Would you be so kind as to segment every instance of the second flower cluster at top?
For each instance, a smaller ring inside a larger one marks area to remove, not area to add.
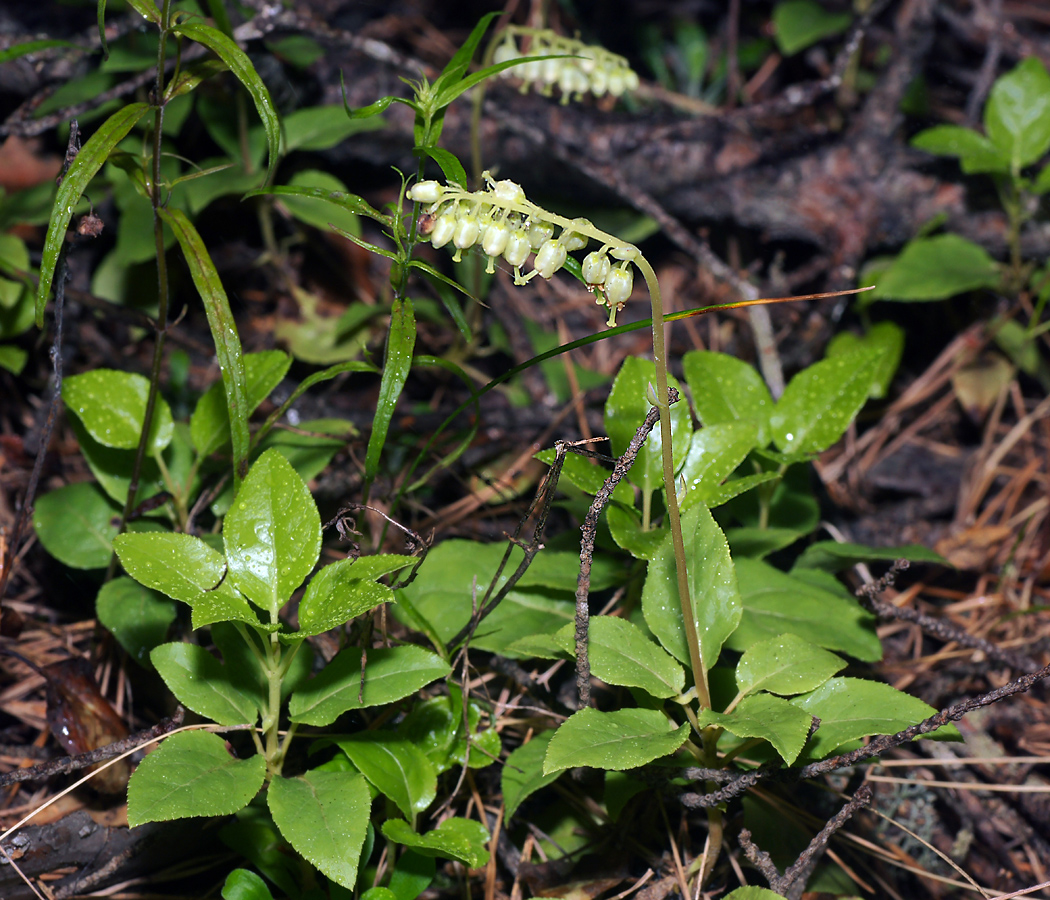
[[[588,219],[568,220],[548,212],[528,201],[521,186],[510,180],[496,181],[485,171],[486,190],[470,192],[455,184],[443,185],[436,181],[421,181],[407,191],[408,199],[427,205],[419,220],[419,232],[437,248],[450,244],[455,248],[454,260],[459,262],[463,250],[479,245],[488,258],[487,273],[493,273],[496,259],[501,258],[514,268],[515,284],[525,284],[537,275],[548,279],[566,264],[570,252],[586,248],[591,236],[602,240],[609,237],[596,229]],[[589,253],[581,263],[582,277],[596,296],[596,302],[609,307],[609,326],[615,325],[615,314],[623,308],[633,289],[633,272],[629,263],[640,255],[635,245],[608,240],[599,250]],[[531,253],[535,253],[533,269],[523,276],[521,269]],[[615,266],[609,256],[618,261]]]

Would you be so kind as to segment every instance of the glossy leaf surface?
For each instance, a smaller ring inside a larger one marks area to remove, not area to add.
[[[231,756],[222,737],[203,731],[188,731],[172,735],[142,761],[132,776],[128,788],[128,822],[133,827],[146,822],[191,817],[228,815],[244,807],[262,787],[265,774],[265,759],[258,754],[242,761]]]
[[[422,854],[459,860],[471,868],[476,868],[485,864],[489,858],[487,846],[489,839],[488,831],[478,822],[454,817],[441,822],[438,827],[423,834],[415,833],[405,821],[397,819],[389,819],[382,826],[383,835]]]
[[[104,446],[119,449],[136,449],[141,435],[149,390],[149,380],[141,375],[109,369],[95,370],[66,378],[63,384],[63,399],[67,407],[77,415],[92,438]],[[171,442],[174,426],[171,411],[166,401],[159,396],[155,405],[147,448],[150,453],[160,452]]]
[[[686,724],[676,728],[661,711],[646,709],[623,709],[611,712],[601,712],[592,708],[586,708],[574,714],[558,727],[549,744],[543,768],[546,775],[579,765],[620,771],[640,766],[676,751],[687,739],[690,725]]]

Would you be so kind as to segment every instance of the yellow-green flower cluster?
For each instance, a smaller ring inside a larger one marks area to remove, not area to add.
[[[537,275],[549,279],[566,264],[570,252],[585,249],[591,237],[603,240],[610,237],[597,230],[587,219],[568,220],[548,212],[528,201],[521,186],[510,180],[496,181],[485,171],[486,190],[470,192],[455,184],[443,185],[436,181],[421,181],[406,192],[409,199],[426,205],[419,221],[419,232],[437,248],[451,244],[454,249],[454,260],[459,262],[463,250],[479,246],[488,258],[487,273],[493,273],[497,259],[502,259],[514,268],[515,284],[526,284]],[[614,326],[616,313],[625,305],[633,289],[632,263],[640,254],[634,245],[607,240],[601,248],[588,254],[580,264],[584,279],[595,294],[597,303],[607,305],[610,311],[609,324]],[[524,275],[521,270],[533,253],[533,268]]]
[[[505,30],[503,39],[494,52],[493,63],[499,63],[527,57],[551,56],[556,57],[519,64],[503,70],[501,76],[522,79],[522,93],[531,85],[546,96],[551,96],[556,85],[559,89],[564,103],[568,103],[571,96],[578,100],[588,92],[599,98],[607,93],[616,98],[639,87],[639,77],[629,66],[626,59],[603,48],[559,35],[548,29],[542,30],[511,26]],[[531,37],[527,53],[520,52],[518,40],[526,36]]]

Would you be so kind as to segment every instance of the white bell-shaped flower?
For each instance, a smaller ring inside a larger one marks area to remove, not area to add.
[[[567,252],[565,246],[559,241],[549,240],[536,252],[535,265],[535,271],[547,280],[564,265],[567,259]]]

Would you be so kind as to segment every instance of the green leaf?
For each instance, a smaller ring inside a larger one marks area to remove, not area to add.
[[[245,369],[239,337],[226,294],[210,256],[199,234],[182,211],[161,209],[157,212],[172,229],[182,249],[197,290],[203,301],[225,389],[231,432],[234,461],[234,479],[238,484],[247,465],[250,443],[247,421],[249,416]]]
[[[427,809],[436,797],[437,775],[433,766],[424,753],[409,741],[392,732],[370,730],[334,742],[348,757],[367,780],[394,803],[408,820]]]
[[[200,457],[205,457],[218,450],[230,440],[230,421],[222,384],[216,383],[200,397],[191,417],[190,426],[193,445]],[[245,378],[245,416],[249,417],[282,381],[291,365],[291,357],[279,349],[245,354],[242,358]]]
[[[152,652],[150,658],[167,686],[183,705],[197,713],[222,725],[254,724],[257,718],[256,701],[233,684],[231,671],[227,667],[202,647],[182,642],[173,642],[156,647]]]
[[[769,423],[774,404],[768,388],[755,368],[741,360],[728,355],[711,351],[690,351],[683,356],[683,370],[699,418],[705,427],[740,421],[754,421],[759,429],[758,446],[767,446],[771,438]]]
[[[823,360],[798,373],[788,384],[771,417],[773,439],[778,448],[788,453],[815,453],[825,450],[838,440],[869,397],[883,354],[883,350],[865,350]]]
[[[303,170],[295,174],[290,181],[290,188],[309,190],[311,194],[282,192],[282,204],[293,216],[306,224],[326,231],[330,227],[359,236],[361,230],[360,221],[353,208],[362,204],[367,205],[364,201],[347,193],[346,186],[337,178],[321,170]]]
[[[299,607],[299,630],[295,636],[302,637],[318,635],[339,626],[385,602],[394,601],[393,592],[387,586],[356,577],[354,561],[349,559],[328,565],[315,575],[307,588]]]
[[[35,310],[36,326],[42,328],[44,311],[50,292],[59,254],[66,237],[66,231],[74,211],[88,185],[114,148],[130,131],[150,108],[147,103],[134,103],[122,108],[105,121],[83,146],[68,170],[57,191],[42,254]]]
[[[474,604],[483,598],[505,550],[504,544],[484,544],[463,540],[443,541],[432,549],[420,567],[416,579],[409,585],[395,592],[395,596],[408,601],[433,627],[442,642],[450,641],[470,619]],[[508,594],[492,613],[483,620],[471,641],[472,648],[501,653],[522,634],[551,633],[574,619],[574,606],[569,601],[575,588],[575,575],[570,586],[566,586],[564,601],[553,599],[546,593],[516,589]],[[522,558],[521,551],[515,548],[493,593],[503,586]],[[390,611],[405,622],[405,611],[399,605]]]
[[[911,141],[912,147],[938,155],[959,157],[962,170],[968,174],[991,172],[1004,173],[1010,172],[1010,155],[1000,151],[992,141],[972,129],[953,125],[938,125],[920,132]]]
[[[489,859],[488,843],[489,835],[485,827],[476,821],[454,817],[445,820],[435,829],[421,835],[413,831],[406,821],[392,818],[383,823],[382,832],[387,838],[410,848],[421,854],[459,860],[472,869],[486,864]]]
[[[247,623],[256,628],[262,627],[257,614],[244,597],[227,579],[214,588],[200,592],[188,601],[192,609],[192,627],[198,629],[219,622],[239,621]],[[270,623],[268,627],[272,630],[279,628],[278,624]]]
[[[435,91],[443,87],[447,89],[454,87],[466,74],[477,47],[492,21],[499,16],[500,11],[485,13],[474,27],[468,37],[445,66],[440,75],[433,85]],[[451,100],[439,105],[446,106]]]
[[[744,886],[736,889],[724,898],[724,900],[782,900],[782,895],[776,893],[768,889],[756,886]]]
[[[164,821],[188,817],[229,815],[244,807],[262,788],[266,770],[265,760],[260,754],[241,761],[230,755],[223,737],[204,731],[188,731],[172,735],[142,761],[132,776],[128,788],[128,820],[131,827],[152,821]]]
[[[721,727],[740,738],[758,738],[768,741],[789,766],[794,762],[806,741],[812,722],[811,716],[788,701],[767,693],[758,693],[744,698],[732,713],[725,714],[706,709],[699,712],[698,721],[701,727],[713,725]]]
[[[436,869],[434,858],[423,855],[408,849],[398,860],[389,882],[389,888],[397,900],[414,900],[422,894],[433,881]]]
[[[61,562],[73,568],[84,569],[106,568],[113,553],[113,542],[118,532],[121,511],[104,494],[95,483],[80,482],[62,487],[45,495],[37,500],[33,516],[34,527],[38,537],[47,551]],[[163,526],[148,520],[140,520],[129,524],[129,529],[136,531],[155,531]]]
[[[780,695],[794,695],[814,690],[847,665],[840,657],[792,634],[786,634],[753,643],[743,654],[736,667],[737,689],[744,694],[761,690]]]
[[[12,45],[0,52],[0,64],[6,63],[26,55],[38,53],[49,48],[60,47],[75,47],[76,45],[69,41],[54,39],[42,39],[21,42]]]
[[[643,530],[640,514],[631,507],[613,503],[606,507],[605,515],[610,534],[617,545],[637,559],[651,560],[658,552],[669,532],[666,527]]]
[[[831,13],[814,0],[781,0],[773,10],[772,20],[776,42],[784,56],[791,56],[825,38],[845,31],[852,23],[852,16],[849,12]]]
[[[436,147],[420,147],[420,151],[434,160],[440,167],[447,183],[460,185],[465,188],[469,183],[465,170],[456,156],[449,151]]]
[[[1012,71],[997,79],[992,86],[984,112],[985,129],[993,144],[1010,159],[1012,169],[1016,172],[1041,158],[1050,148],[1050,75],[1041,61],[1036,56],[1030,56],[1019,63]]]
[[[873,617],[854,600],[842,597],[784,573],[761,561],[738,557],[735,561],[743,609],[740,625],[726,643],[731,649],[743,651],[760,641],[790,633],[828,650],[845,652],[863,661],[874,661],[881,658],[881,646],[873,628]]]
[[[377,886],[368,889],[361,894],[361,900],[398,900],[397,896],[389,887]]]
[[[655,364],[641,357],[627,356],[618,372],[606,402],[604,414],[605,426],[614,456],[623,455],[651,407],[648,397],[649,384],[656,385]],[[644,491],[651,492],[662,486],[662,440],[659,425],[650,432],[627,477]],[[670,407],[675,470],[679,468],[685,455],[693,430],[692,419],[687,403],[683,399]],[[668,376],[668,387],[679,388],[679,384],[672,376]]]
[[[200,539],[189,535],[163,532],[148,534],[122,534],[113,541],[117,555],[125,569],[135,580],[148,587],[159,591],[174,599],[190,603],[202,592],[216,588],[223,576],[227,565],[223,556]]]
[[[555,732],[545,731],[535,736],[528,742],[509,754],[504,764],[501,775],[501,784],[505,809],[505,822],[511,818],[525,799],[537,791],[556,780],[561,774],[561,770],[546,775],[542,770],[549,743]]]
[[[394,299],[383,370],[372,429],[366,452],[365,469],[365,482],[372,482],[378,473],[380,457],[395,408],[411,367],[416,334],[416,326],[412,300]]]
[[[355,647],[342,651],[315,677],[294,693],[290,702],[289,711],[293,721],[316,726],[329,725],[345,711],[383,705],[402,699],[435,680],[445,678],[451,671],[450,666],[437,655],[416,646],[406,645],[391,649],[368,649],[362,689],[361,651]]]
[[[362,848],[365,842],[371,803],[371,797],[365,779],[356,773],[344,772],[310,771],[297,778],[275,777],[270,783],[267,800],[274,821],[284,838],[311,863],[330,879],[350,890],[355,887]]]
[[[939,300],[982,288],[996,289],[1000,285],[1001,277],[999,266],[982,247],[958,235],[945,234],[927,238],[920,238],[909,243],[880,278],[871,294],[873,299],[904,301],[920,301]]]
[[[223,523],[223,532],[229,580],[255,604],[270,614],[271,621],[276,622],[279,610],[310,573],[319,557],[321,538],[321,524],[317,509],[309,490],[285,458],[275,450],[267,450],[253,465]]]
[[[247,90],[251,96],[266,133],[268,146],[268,163],[267,182],[271,181],[279,159],[281,132],[280,120],[267,89],[247,54],[238,47],[236,43],[218,29],[193,19],[184,19],[177,23],[174,30],[188,38],[202,44],[219,56],[229,69]]]
[[[808,546],[794,564],[795,569],[818,569],[830,572],[839,572],[862,562],[881,561],[892,561],[902,558],[915,562],[924,562],[942,565],[949,564],[940,554],[921,545],[914,544],[882,548],[874,548],[854,543],[830,541],[819,541]]]
[[[15,375],[20,375],[28,358],[28,352],[17,347],[9,345],[0,345],[0,367],[10,372]]]
[[[685,485],[685,493],[678,499],[683,513],[695,504],[709,506],[723,495],[726,487],[723,482],[739,465],[751,450],[764,444],[759,443],[759,426],[754,420],[738,420],[709,425],[693,433],[685,460],[677,477],[678,485]]]
[[[726,539],[706,507],[696,506],[682,516],[682,528],[688,569],[689,587],[704,669],[708,672],[717,660],[722,645],[736,628],[741,616],[741,599],[737,587],[737,579]],[[682,621],[682,607],[678,590],[672,541],[669,534],[656,556],[650,561],[642,596],[642,609],[648,627],[668,652],[686,665],[690,664],[687,640]]]
[[[273,900],[272,895],[262,878],[257,874],[249,870],[237,868],[228,875],[221,892],[222,900]]]
[[[290,153],[297,150],[314,151],[327,150],[337,145],[352,134],[384,127],[386,123],[382,119],[368,122],[351,120],[342,115],[342,108],[338,105],[323,105],[299,109],[284,117],[285,153]]]
[[[788,528],[739,527],[729,529],[725,532],[733,557],[746,556],[760,559],[772,553],[790,546],[803,536],[803,532]]]
[[[855,678],[835,677],[810,694],[794,698],[790,702],[809,714],[820,718],[822,724],[807,746],[807,757],[814,759],[825,758],[846,743],[871,735],[894,734],[935,714],[936,710],[920,700],[883,683]],[[955,726],[948,726],[933,733],[939,736],[959,736]]]
[[[594,616],[589,619],[588,640],[589,661],[592,673],[608,684],[640,688],[656,698],[668,698],[682,693],[685,685],[685,672],[674,659],[646,636],[637,626],[621,618],[610,616]],[[569,624],[557,633],[557,638],[563,648],[575,658],[574,624]]]
[[[834,336],[827,346],[826,354],[828,358],[844,355],[864,349],[881,351],[882,355],[875,376],[870,396],[877,399],[885,397],[902,358],[905,340],[904,330],[894,322],[885,321],[873,325],[863,337],[859,337],[851,332],[845,330]]]
[[[545,775],[581,765],[620,771],[640,766],[676,751],[687,739],[690,727],[687,723],[677,728],[661,711],[644,709],[624,709],[612,712],[602,712],[589,707],[575,713],[556,730],[549,744],[543,768]]]
[[[484,768],[498,758],[502,748],[499,736],[493,727],[478,731],[483,711],[476,701],[467,702],[467,717],[464,723],[462,696],[457,688],[450,684],[448,696],[440,696],[415,704],[409,714],[398,728],[398,733],[422,750],[434,765],[439,774],[455,766],[469,762],[470,768]],[[468,731],[471,749],[468,761]]]
[[[96,599],[96,614],[99,622],[112,633],[120,644],[136,662],[145,667],[150,667],[149,652],[163,641],[171,624],[176,618],[176,606],[169,600],[126,577],[119,577],[102,586]]]

